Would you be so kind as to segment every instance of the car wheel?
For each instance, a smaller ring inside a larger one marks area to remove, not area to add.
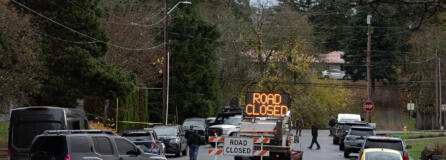
[[[210,142],[209,144],[213,147],[215,147],[216,143],[214,142]]]
[[[339,148],[340,150],[344,150],[344,146],[343,143],[340,142],[339,144]]]
[[[238,156],[234,157],[234,160],[243,160],[243,157],[236,157]]]
[[[182,155],[181,146],[177,149],[179,150],[175,153],[175,157],[181,157]]]
[[[338,140],[335,138],[333,138],[333,142],[331,143],[335,144],[338,144]]]
[[[349,158],[350,151],[348,150],[344,150],[344,156],[345,158]]]
[[[183,156],[187,156],[188,147],[187,145],[185,149],[182,153]]]

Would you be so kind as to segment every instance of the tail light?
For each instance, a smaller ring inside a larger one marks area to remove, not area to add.
[[[70,154],[66,154],[64,160],[70,160],[71,158]]]
[[[8,148],[8,157],[11,157],[11,149]]]
[[[29,153],[26,160],[30,160],[30,156]]]
[[[152,142],[151,145],[152,148],[156,148],[157,144],[154,142]]]
[[[276,154],[276,158],[279,158],[279,154]]]
[[[403,160],[408,160],[408,153],[407,152],[403,152]]]

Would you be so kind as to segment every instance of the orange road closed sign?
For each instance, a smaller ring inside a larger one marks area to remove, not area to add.
[[[289,111],[289,107],[290,101],[289,95],[286,94],[272,93],[254,92],[250,92],[246,94],[246,101],[245,99],[246,104],[244,110],[244,116],[267,117],[279,117],[286,114]]]

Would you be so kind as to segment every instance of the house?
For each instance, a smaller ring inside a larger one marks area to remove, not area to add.
[[[333,51],[327,54],[321,54],[320,57],[321,62],[325,64],[328,68],[328,70],[341,70],[342,66],[345,62],[345,61],[342,57],[344,54],[344,52],[340,51]]]

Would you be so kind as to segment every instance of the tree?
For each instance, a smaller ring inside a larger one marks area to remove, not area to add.
[[[0,111],[4,111],[9,112],[10,106],[19,106],[32,105],[32,95],[39,93],[41,85],[39,78],[42,67],[43,69],[43,64],[39,55],[40,51],[38,47],[40,37],[30,25],[28,16],[22,16],[15,11],[14,8],[8,7],[6,2],[0,1],[0,27],[0,91],[1,89],[0,98],[0,105],[1,103]]]
[[[123,71],[119,67],[97,60],[106,54],[108,39],[105,31],[100,25],[98,19],[101,15],[101,10],[97,8],[99,0],[88,1],[88,2],[79,0],[65,1],[37,0],[30,1],[22,0],[13,0],[10,3],[23,12],[32,14],[31,23],[39,28],[39,31],[49,36],[42,38],[42,56],[46,63],[43,78],[43,86],[41,94],[38,97],[38,104],[48,105],[71,106],[75,106],[75,99],[82,98],[89,96],[106,99],[127,94],[135,88],[135,74]]]
[[[218,68],[218,60],[216,56],[217,40],[220,34],[216,27],[205,22],[190,8],[184,8],[175,12],[179,13],[173,18],[172,23],[169,28],[169,33],[176,33],[170,35],[170,52],[172,56],[170,77],[170,106],[178,108],[179,118],[180,122],[188,116],[192,116],[205,117],[212,113],[218,108],[219,102]]]

